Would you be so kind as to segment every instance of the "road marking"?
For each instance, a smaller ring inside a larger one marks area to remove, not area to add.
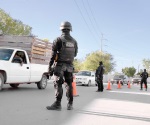
[[[108,92],[121,93],[133,94],[142,95],[150,95],[150,93],[144,92],[131,92],[119,91],[110,91]]]
[[[77,113],[76,115],[69,120],[65,122],[66,123],[61,125],[106,125],[110,124],[115,125],[124,125],[128,124],[145,125],[149,125],[150,123],[150,109],[149,104],[134,102],[126,101],[122,101],[118,100],[101,98],[102,99],[97,99],[93,100],[90,104],[86,105],[84,108],[80,109],[74,109]]]

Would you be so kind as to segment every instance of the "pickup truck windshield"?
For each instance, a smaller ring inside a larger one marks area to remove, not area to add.
[[[10,58],[14,50],[10,49],[4,49],[0,48],[0,60],[4,60],[8,61]]]
[[[81,71],[76,74],[78,76],[91,76],[91,72],[87,71]]]

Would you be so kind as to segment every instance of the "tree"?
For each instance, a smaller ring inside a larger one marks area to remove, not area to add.
[[[46,38],[42,40],[45,42],[49,42],[49,39]]]
[[[104,65],[105,69],[105,73],[106,73],[110,72],[114,70],[115,62],[113,62],[113,56],[111,54],[105,53],[98,51],[94,51],[96,52],[93,52],[87,55],[85,61],[83,63],[82,69],[91,70],[95,71],[98,66],[99,66],[99,62],[102,61]]]
[[[82,66],[82,62],[80,60],[76,59],[75,59],[73,63],[75,70],[74,72],[76,72],[80,71]]]
[[[122,72],[129,77],[133,77],[136,71],[137,70],[133,67],[124,67],[126,68],[122,69]]]
[[[147,71],[150,75],[150,59],[144,59],[142,60],[143,66]]]
[[[2,30],[3,34],[12,35],[31,35],[31,30],[33,29],[29,26],[24,24],[19,20],[14,19],[10,17],[11,16],[4,11],[5,10],[0,9],[0,29]]]

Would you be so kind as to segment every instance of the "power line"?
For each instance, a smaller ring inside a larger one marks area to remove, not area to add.
[[[89,6],[89,11],[90,11],[94,21],[97,28],[97,32],[99,30],[100,31],[102,36],[101,37],[99,33],[97,34],[101,39],[101,51],[102,53],[103,40],[103,34],[100,29],[98,24],[94,16],[93,12],[91,8],[88,0],[87,0],[88,8]],[[93,25],[93,27],[94,27],[94,26]],[[95,31],[96,31],[96,30],[95,29]]]
[[[101,53],[103,50],[103,41],[108,39],[104,39],[104,35],[101,31],[101,37],[100,34],[98,32],[99,28],[100,29],[96,20],[94,16],[93,12],[91,8],[88,0],[87,0],[87,4],[89,9],[87,10],[87,8],[86,8],[84,0],[82,0],[82,5],[83,3],[84,8],[89,20],[92,25],[92,27],[97,35],[99,39],[100,38],[101,38],[100,41],[101,46],[100,47]],[[93,33],[85,18],[79,6],[76,1],[77,0],[74,0],[75,3],[80,13],[80,14],[82,17],[84,21],[91,33],[93,36]],[[90,11],[92,16],[95,23],[93,23],[89,13],[88,14],[88,10]],[[95,27],[95,26],[98,28],[97,30]]]
[[[80,8],[77,3],[76,0],[74,0],[74,1],[85,23],[87,25],[88,28],[91,33],[94,36],[93,32],[92,31],[90,28],[82,13],[81,9]],[[97,41],[97,40],[95,39]],[[95,38],[95,37],[94,37]]]
[[[84,1],[85,0],[82,0],[83,5],[87,15],[90,22],[94,30],[97,35],[98,37],[99,35],[99,34],[96,29],[89,14],[88,11],[85,6]]]
[[[98,24],[94,15],[91,7],[88,0],[87,1],[89,9],[89,11],[90,11],[94,21],[97,28],[97,32],[99,30],[101,33],[101,37],[99,33],[98,35],[101,39],[101,51],[102,53],[103,41],[103,40],[107,40],[108,39],[104,39],[103,36],[104,36],[100,29],[99,25]]]
[[[87,4],[92,15],[93,19],[95,23],[95,25],[93,23],[89,13],[88,12],[87,8],[86,8],[84,0],[82,0],[82,3],[88,18],[91,24],[93,29],[97,35],[98,38],[102,38],[97,42],[101,44],[100,49],[102,53],[103,41],[103,40],[107,40],[103,38],[103,34],[101,33],[102,36],[100,36],[99,32],[98,34],[98,29],[96,29],[95,26],[98,28],[99,28],[99,27],[93,13],[88,1],[89,0],[87,0]],[[81,10],[76,1],[77,0],[74,0],[75,3],[84,21],[90,31],[93,36],[96,34],[93,34],[93,33],[85,18]]]
[[[98,30],[101,32],[100,28],[94,16],[93,12],[91,8],[88,0],[87,0],[88,6],[92,16],[94,21],[97,26]]]

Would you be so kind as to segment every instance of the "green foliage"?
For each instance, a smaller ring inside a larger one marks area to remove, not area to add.
[[[49,39],[46,38],[42,40],[45,42],[49,42]]]
[[[75,70],[74,72],[76,72],[80,71],[82,66],[82,62],[80,60],[76,59],[75,59],[73,63]]]
[[[150,70],[150,59],[144,59],[142,60],[143,66],[144,68],[148,70],[149,68]]]
[[[112,55],[111,55],[107,53],[103,53],[99,51],[95,51],[97,52],[93,52],[87,55],[85,59],[81,64],[80,62],[80,70],[90,70],[95,71],[99,65],[99,62],[102,61],[104,65],[105,69],[105,73],[106,73],[110,72],[114,70],[115,62],[114,64],[113,59]]]
[[[133,77],[136,71],[137,70],[133,67],[124,67],[126,68],[122,69],[122,72],[129,77]]]
[[[30,35],[31,33],[32,28],[29,26],[22,23],[21,21],[13,19],[8,15],[10,14],[4,13],[6,12],[1,9],[0,10],[0,29],[2,30],[3,34],[12,35]]]
[[[139,72],[135,75],[140,75],[142,73],[140,72]]]

